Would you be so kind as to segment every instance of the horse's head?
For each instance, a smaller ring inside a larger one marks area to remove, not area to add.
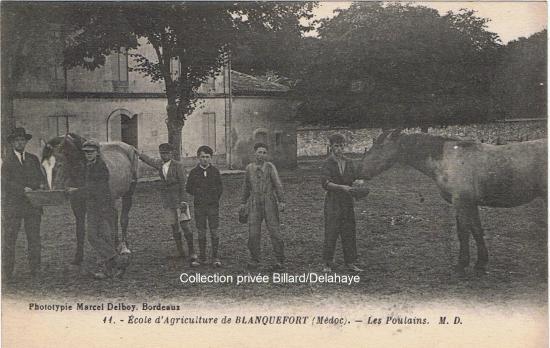
[[[374,141],[372,146],[365,154],[362,161],[362,177],[369,179],[379,174],[388,169],[396,163],[399,158],[400,150],[400,145],[398,140],[401,132],[401,129],[390,131],[385,131]]]
[[[82,143],[86,140],[75,134],[69,133],[64,136],[55,137],[46,143],[42,155],[42,163],[44,167],[53,166],[54,170],[50,172],[46,171],[47,175],[53,175],[51,181],[54,187],[59,188],[67,186],[81,186],[81,170],[84,159],[81,149]]]

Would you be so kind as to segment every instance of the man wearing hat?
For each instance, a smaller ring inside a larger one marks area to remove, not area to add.
[[[163,183],[161,190],[161,199],[163,204],[165,220],[170,224],[173,236],[179,256],[184,258],[185,254],[183,248],[181,234],[179,228],[181,227],[188,246],[188,251],[190,255],[191,266],[199,266],[198,258],[194,251],[193,235],[189,225],[189,221],[184,220],[180,221],[180,217],[178,212],[178,208],[184,209],[187,205],[185,198],[185,191],[187,175],[186,171],[182,163],[174,159],[174,149],[172,145],[168,143],[159,144],[159,149],[160,159],[155,159],[148,156],[136,149],[137,156],[144,162],[150,166],[158,170],[161,179]]]
[[[2,165],[1,183],[2,187],[2,274],[3,280],[10,280],[13,275],[15,259],[15,246],[19,230],[23,221],[27,239],[31,276],[35,277],[40,274],[41,254],[41,246],[40,229],[42,209],[32,205],[24,192],[46,187],[46,179],[41,169],[39,160],[36,156],[24,150],[32,135],[26,133],[24,128],[18,127],[8,136],[8,140],[12,146],[12,150],[7,155]]]
[[[87,220],[87,237],[90,244],[97,253],[100,263],[103,267],[103,269],[95,273],[94,277],[101,279],[109,277],[115,277],[121,274],[122,270],[118,268],[118,256],[112,240],[113,227],[113,203],[109,186],[109,170],[100,155],[100,146],[98,142],[94,140],[88,140],[83,143],[82,148],[86,159],[85,182],[84,187],[79,190],[83,190],[86,198]]]

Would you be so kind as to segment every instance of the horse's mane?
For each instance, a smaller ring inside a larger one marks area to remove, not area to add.
[[[443,155],[443,151],[445,143],[450,142],[457,142],[459,146],[464,147],[474,146],[475,142],[461,140],[449,137],[429,135],[429,134],[416,133],[414,134],[405,134],[400,136],[399,139],[400,146],[404,151],[406,158],[410,160],[422,160],[430,157],[435,160],[441,160]]]
[[[73,133],[67,133],[65,137],[66,140],[71,140],[71,142],[75,145],[78,150],[82,150],[82,146],[86,139],[82,137],[77,134]]]

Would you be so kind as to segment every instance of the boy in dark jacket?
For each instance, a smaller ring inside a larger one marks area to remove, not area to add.
[[[85,181],[85,185],[79,189],[86,197],[86,203],[87,225],[86,230],[89,243],[97,253],[101,264],[103,265],[103,270],[94,273],[94,278],[103,279],[109,277],[117,277],[122,275],[123,270],[120,266],[120,260],[111,237],[114,226],[113,215],[114,203],[112,199],[109,184],[109,180],[110,174],[106,164],[100,156],[100,147],[99,143],[93,140],[88,140],[82,146],[86,161]]]
[[[223,188],[219,170],[211,164],[213,151],[209,146],[203,145],[198,148],[197,153],[199,164],[191,170],[186,185],[186,191],[190,194],[194,196],[194,212],[198,236],[200,255],[199,257],[202,262],[206,262],[206,249],[207,239],[206,234],[207,226],[210,230],[211,244],[212,249],[211,254],[213,264],[216,268],[221,266],[221,262],[218,256],[219,237],[218,233],[219,221],[219,202]]]

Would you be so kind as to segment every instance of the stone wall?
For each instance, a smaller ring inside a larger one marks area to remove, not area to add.
[[[438,135],[461,139],[494,144],[531,140],[547,137],[547,119],[516,119],[512,120],[505,120],[492,123],[430,128],[427,133],[434,135]],[[373,141],[383,131],[378,128],[365,128],[361,129],[339,128],[307,127],[298,128],[297,137],[298,157],[321,156],[326,155],[328,150],[328,137],[334,133],[342,133],[348,141],[347,152],[352,153],[362,153],[371,146]],[[421,132],[419,128],[405,129],[407,133]]]

